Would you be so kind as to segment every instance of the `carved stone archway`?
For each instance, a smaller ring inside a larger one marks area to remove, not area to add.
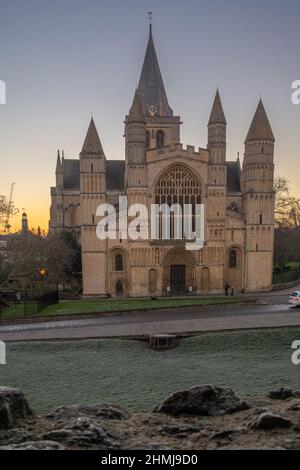
[[[180,247],[175,247],[169,250],[165,256],[163,262],[163,292],[169,292],[175,294],[184,294],[188,292],[190,287],[195,291],[195,272],[196,262],[194,254],[190,251],[186,250],[184,246]]]
[[[242,249],[238,246],[232,246],[227,249],[226,262],[225,280],[229,285],[231,290],[232,286],[235,292],[240,292],[244,288],[243,283],[243,253]]]

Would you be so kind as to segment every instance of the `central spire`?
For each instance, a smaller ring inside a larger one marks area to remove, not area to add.
[[[145,57],[138,87],[138,91],[145,116],[173,116],[173,112],[169,105],[161,74],[153,40],[152,31],[152,25],[150,22],[149,33],[149,38]]]

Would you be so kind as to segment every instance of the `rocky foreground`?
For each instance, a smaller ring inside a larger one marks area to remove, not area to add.
[[[266,397],[252,399],[248,401],[243,400],[229,388],[206,385],[200,385],[190,389],[174,393],[163,402],[155,407],[152,413],[130,413],[117,405],[101,404],[92,406],[82,405],[63,406],[46,415],[36,415],[31,409],[21,390],[0,386],[0,450],[26,449],[31,450],[97,449],[144,449],[148,450],[171,449],[181,450],[216,449],[300,449],[300,392],[285,388],[273,391]]]

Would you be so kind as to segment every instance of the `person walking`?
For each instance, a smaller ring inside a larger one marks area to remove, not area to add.
[[[228,296],[228,291],[230,286],[229,285],[226,281],[224,284],[224,291],[226,296]]]

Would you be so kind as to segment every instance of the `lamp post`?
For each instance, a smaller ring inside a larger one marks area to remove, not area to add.
[[[42,293],[44,293],[44,278],[46,274],[46,269],[44,268],[40,268],[39,271],[40,277],[41,275],[42,289]]]

